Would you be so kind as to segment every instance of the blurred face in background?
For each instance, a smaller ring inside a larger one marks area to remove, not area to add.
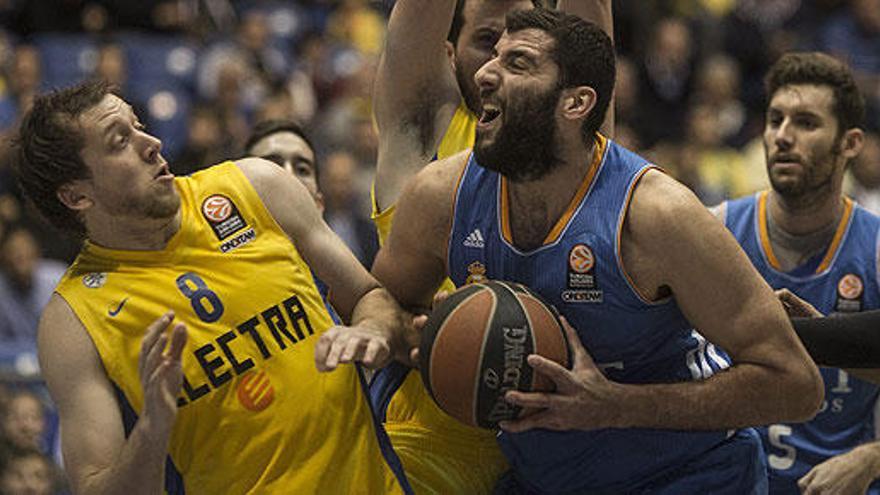
[[[49,495],[52,490],[52,471],[48,459],[36,453],[11,458],[0,477],[0,493],[7,495]]]
[[[4,418],[3,429],[8,439],[16,446],[23,449],[40,449],[43,435],[45,431],[45,418],[42,405],[36,397],[29,393],[23,393],[15,396],[9,401],[7,413]]]
[[[36,240],[31,233],[24,229],[18,229],[10,232],[0,248],[0,264],[12,283],[23,291],[28,290],[31,286],[35,269],[40,256],[40,249]]]
[[[292,132],[282,131],[268,135],[255,143],[249,151],[249,155],[267,159],[277,164],[299,179],[309,192],[322,212],[324,208],[323,194],[318,190],[315,155],[314,151],[302,137]]]

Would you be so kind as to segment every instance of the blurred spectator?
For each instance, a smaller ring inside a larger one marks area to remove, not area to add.
[[[0,341],[4,347],[20,346],[24,349],[36,349],[36,331],[41,311],[49,299],[54,288],[66,269],[65,265],[57,261],[42,258],[40,248],[36,240],[29,230],[20,225],[8,227],[0,241]]]
[[[284,54],[270,44],[270,34],[265,15],[257,10],[253,9],[244,13],[240,23],[237,28],[235,37],[217,42],[203,54],[197,76],[198,92],[202,99],[210,100],[221,100],[225,97],[223,93],[229,89],[222,86],[229,83],[230,78],[237,80],[238,101],[235,102],[246,115],[253,112],[268,94],[269,88],[284,82],[288,69]]]
[[[378,12],[369,6],[367,0],[342,0],[340,5],[330,16],[327,26],[327,32],[333,39],[351,46],[363,54],[379,56],[384,40],[386,22]]]
[[[8,401],[5,413],[2,417],[2,430],[3,436],[12,447],[23,450],[30,449],[45,452],[49,449],[46,444],[47,420],[43,405],[39,398],[32,392],[26,389],[19,389],[12,392]]]
[[[863,148],[860,154],[854,161],[850,169],[852,181],[849,185],[848,194],[865,208],[875,214],[880,215],[880,135],[867,131]]]
[[[125,89],[127,81],[127,63],[125,53],[122,47],[113,43],[108,43],[101,46],[98,52],[97,62],[95,68],[95,77],[106,80],[117,86],[125,94]]]
[[[188,138],[186,146],[174,161],[170,164],[172,172],[177,175],[187,175],[234,156],[231,152],[231,146],[223,144],[224,139],[217,113],[214,109],[206,106],[198,106],[191,112],[188,125]]]
[[[705,205],[715,205],[726,199],[739,197],[752,192],[744,163],[736,149],[725,146],[722,140],[721,127],[718,125],[714,107],[701,103],[691,107],[687,121],[687,138],[685,146],[686,155],[681,160],[693,161],[685,165],[696,170],[697,176],[696,192]]]
[[[721,54],[714,54],[706,59],[698,69],[694,100],[709,107],[715,114],[714,124],[723,142],[728,145],[737,146],[743,144],[744,137],[743,133],[746,120],[746,110],[740,99],[740,75],[738,66],[731,58]]]
[[[642,84],[640,91],[642,98],[640,109],[640,118],[638,122],[640,133],[648,146],[660,140],[681,139],[686,111],[686,104],[693,82],[695,55],[695,45],[688,25],[681,19],[668,17],[659,21],[654,30],[651,43],[641,63],[639,77]]]
[[[637,69],[630,59],[620,55],[617,60],[616,71],[615,91],[614,95],[615,113],[614,118],[616,123],[630,127],[639,119],[639,83],[637,77]]]
[[[321,189],[324,195],[325,219],[334,232],[338,234],[362,263],[367,267],[371,266],[378,248],[378,240],[374,225],[365,215],[364,198],[358,198],[356,186],[357,165],[353,155],[344,151],[336,151],[327,156],[321,171]]]
[[[0,464],[0,493],[7,495],[49,495],[55,493],[59,493],[57,469],[48,457],[33,449],[11,449],[7,454],[5,459]]]
[[[19,116],[29,108],[34,97],[40,89],[42,71],[40,54],[36,48],[30,45],[20,45],[15,48],[7,70],[7,77],[8,91],[0,97],[0,131],[8,130],[17,124]]]

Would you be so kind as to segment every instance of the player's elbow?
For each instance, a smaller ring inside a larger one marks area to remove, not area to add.
[[[792,422],[802,422],[812,419],[821,407],[824,399],[824,382],[816,366],[810,358],[805,355],[800,359],[792,359],[785,370],[785,379],[780,383],[785,401],[784,417],[779,421]]]

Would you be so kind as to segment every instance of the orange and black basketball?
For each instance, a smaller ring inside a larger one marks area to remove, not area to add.
[[[425,386],[438,405],[447,413],[466,424],[487,428],[496,428],[499,421],[517,418],[522,414],[521,408],[507,403],[503,397],[508,390],[533,391],[551,390],[554,384],[534,371],[525,360],[533,352],[570,368],[570,351],[556,310],[543,302],[539,296],[523,285],[509,282],[490,281],[464,287],[453,293],[432,312],[423,330],[420,348],[420,370]]]

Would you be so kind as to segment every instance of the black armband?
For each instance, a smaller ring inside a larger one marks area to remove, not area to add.
[[[880,310],[855,313],[841,314],[823,318],[791,318],[794,328],[810,355],[818,365],[845,368],[880,368]]]

